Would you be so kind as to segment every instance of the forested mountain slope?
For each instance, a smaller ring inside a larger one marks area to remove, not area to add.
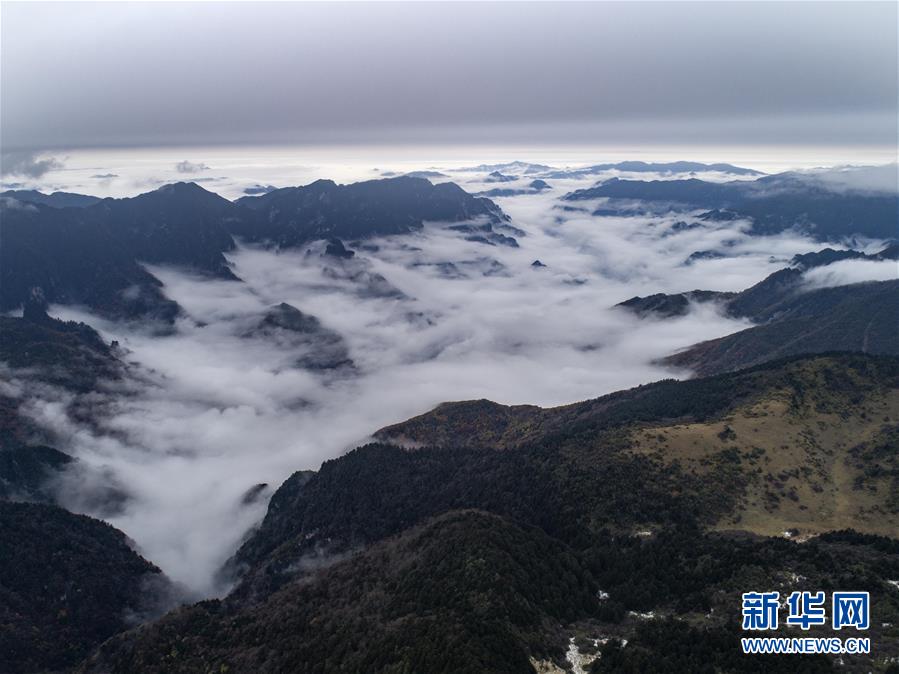
[[[759,671],[830,670],[834,662],[825,658],[733,658],[738,637],[739,595],[748,585],[846,587],[870,590],[878,623],[870,632],[877,658],[899,654],[890,623],[899,619],[899,597],[890,583],[899,571],[897,542],[875,534],[894,535],[899,525],[896,430],[899,419],[899,359],[837,353],[784,360],[736,373],[682,382],[661,382],[560,408],[508,407],[485,401],[450,404],[377,433],[383,441],[402,440],[404,446],[370,444],[324,464],[320,471],[295,473],[274,495],[265,522],[240,550],[226,571],[240,575],[239,585],[226,600],[198,604],[110,641],[85,664],[84,671],[300,671],[403,672],[408,671],[519,672],[562,665],[570,636],[602,641],[596,671]],[[876,660],[855,657],[849,667],[870,668]],[[665,645],[685,634],[684,648],[669,650]]]

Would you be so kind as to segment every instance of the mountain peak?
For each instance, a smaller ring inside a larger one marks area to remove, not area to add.
[[[145,203],[171,204],[180,207],[187,205],[200,204],[231,208],[232,203],[217,193],[207,190],[196,183],[179,181],[179,182],[165,184],[154,190],[129,198],[114,200],[119,203],[131,202],[136,204]]]
[[[178,195],[201,194],[215,194],[193,182],[177,181],[179,182],[165,184],[155,190],[144,194],[174,194]]]

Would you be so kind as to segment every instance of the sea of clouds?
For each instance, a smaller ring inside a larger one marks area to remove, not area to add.
[[[57,437],[59,448],[78,457],[80,466],[59,485],[61,502],[74,510],[102,517],[127,533],[144,555],[198,596],[225,592],[214,574],[264,515],[268,498],[244,499],[251,487],[265,482],[267,496],[295,470],[311,469],[366,441],[376,429],[424,412],[442,401],[485,398],[508,404],[561,405],[664,378],[690,375],[658,366],[655,360],[695,343],[741,330],[749,323],[726,317],[712,304],[695,305],[686,316],[665,320],[641,319],[613,305],[636,295],[704,289],[738,292],[786,265],[792,256],[823,247],[797,231],[762,237],[749,235],[747,221],[711,222],[670,212],[629,216],[593,216],[597,203],[576,202],[577,210],[566,210],[560,197],[585,181],[559,180],[547,192],[496,199],[519,230],[518,248],[480,244],[438,222],[416,234],[365,241],[351,261],[324,257],[320,244],[281,252],[242,244],[229,257],[241,282],[212,280],[167,267],[149,267],[184,310],[171,335],[158,335],[139,325],[110,322],[79,308],[55,306],[52,315],[88,323],[123,347],[132,372],[116,391],[93,393],[98,422],[85,424],[67,413],[68,396],[45,388],[33,391],[24,410]],[[284,301],[313,316],[345,339],[356,369],[331,372],[298,369],[290,347],[247,333],[270,307]],[[812,286],[882,277],[885,266],[848,262],[807,273]],[[459,172],[455,178],[472,193],[498,186]],[[111,484],[128,496],[113,509],[101,496]],[[685,262],[695,251],[717,251],[724,257]],[[503,186],[525,186],[531,176]],[[870,253],[882,242],[869,242]]]

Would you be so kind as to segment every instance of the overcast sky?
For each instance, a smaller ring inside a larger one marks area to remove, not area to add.
[[[55,4],[2,2],[0,137],[4,152],[102,146],[265,143],[505,142],[512,143],[674,143],[895,145],[897,133],[897,3],[594,3],[319,4],[253,3]]]

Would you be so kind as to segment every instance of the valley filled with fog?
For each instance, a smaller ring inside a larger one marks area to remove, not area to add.
[[[767,235],[751,232],[751,220],[703,218],[702,209],[684,212],[657,207],[605,208],[606,199],[564,201],[566,193],[611,179],[665,180],[694,178],[720,183],[758,177],[725,171],[632,173],[617,168],[587,174],[519,164],[471,168],[453,167],[418,167],[432,183],[453,181],[470,193],[488,195],[510,218],[487,237],[455,223],[429,222],[415,233],[342,241],[348,250],[329,250],[323,240],[285,250],[242,241],[226,255],[237,280],[224,280],[165,265],[145,265],[182,310],[169,332],[138,321],[115,321],[78,306],[51,305],[51,316],[87,323],[118,344],[130,366],[127,378],[91,394],[92,413],[85,419],[66,411],[71,394],[13,376],[4,385],[27,398],[21,410],[58,439],[81,465],[60,478],[60,502],[73,511],[96,515],[125,531],[145,556],[198,596],[211,596],[226,590],[215,574],[266,511],[268,497],[294,470],[312,469],[367,441],[377,429],[427,411],[443,401],[485,398],[505,404],[561,405],[666,378],[687,378],[691,371],[664,366],[657,361],[691,345],[749,328],[749,320],[730,316],[715,302],[692,304],[686,314],[667,319],[643,318],[615,305],[635,296],[703,290],[740,292],[789,264],[793,256],[819,250],[825,246],[797,228]],[[896,278],[894,261],[846,260],[807,272],[808,288]],[[294,338],[279,328],[263,329],[266,316],[283,302],[316,321],[306,337]],[[884,247],[883,240],[858,238],[828,245],[872,253]],[[202,163],[177,169],[187,181],[216,171]],[[359,177],[387,177],[395,172],[354,167],[346,173]],[[292,177],[268,172],[259,179],[286,187]],[[252,195],[255,185],[242,179],[222,191],[232,199],[238,184]],[[78,182],[57,188],[89,190]],[[214,179],[203,186],[216,192]]]
[[[899,138],[896,2],[731,3],[519,2],[308,3],[293,2],[2,3],[0,47],[0,674],[570,673],[899,671]]]

